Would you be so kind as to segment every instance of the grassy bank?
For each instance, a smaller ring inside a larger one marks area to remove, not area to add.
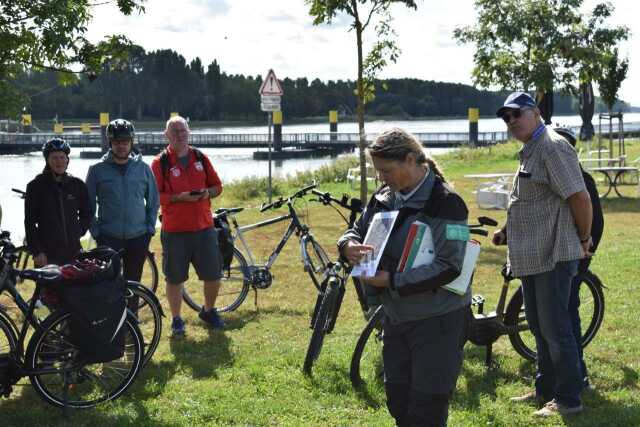
[[[274,268],[274,285],[260,292],[255,306],[253,292],[237,311],[226,316],[228,327],[224,332],[210,331],[201,326],[196,314],[183,306],[187,324],[187,336],[179,341],[169,339],[170,320],[165,319],[164,336],[155,357],[128,393],[118,400],[93,410],[72,413],[68,420],[42,402],[25,380],[10,399],[0,400],[0,418],[2,425],[147,426],[255,425],[372,426],[392,426],[380,384],[371,384],[364,391],[354,392],[348,378],[349,361],[358,335],[364,324],[353,290],[349,286],[334,333],[328,337],[312,378],[307,378],[300,372],[310,333],[307,323],[316,297],[312,286],[302,270],[296,242],[289,242]],[[498,369],[487,371],[484,367],[484,349],[467,344],[463,369],[451,407],[450,426],[517,426],[538,425],[605,426],[640,426],[640,341],[635,320],[640,309],[638,285],[640,198],[622,199],[611,196],[603,202],[606,223],[604,237],[592,267],[605,284],[606,311],[604,323],[598,335],[585,353],[595,390],[585,393],[586,413],[570,419],[533,420],[530,406],[509,404],[508,397],[529,390],[535,366],[516,355],[505,336],[493,346]],[[471,218],[488,214],[503,223],[505,211],[480,211],[474,203],[474,182],[464,178],[465,174],[515,171],[518,145],[514,143],[488,149],[460,150],[438,159],[446,176],[468,203]],[[505,255],[504,249],[491,247],[485,240],[474,283],[474,292],[487,296],[486,308],[495,307],[501,282],[497,270]],[[344,229],[339,216],[329,208],[310,203],[298,205],[317,238],[332,255],[336,255],[334,242]],[[228,186],[217,205],[257,207],[265,198],[253,190],[263,184],[258,180]],[[285,228],[280,224],[255,233],[250,241],[264,257],[274,245]],[[314,174],[321,182],[320,188],[338,194],[352,191],[340,176],[327,171]],[[285,194],[313,177],[305,175],[277,183],[277,194]],[[272,216],[248,208],[237,217],[243,224]],[[636,140],[628,145],[629,159],[640,157],[640,143]],[[159,238],[151,243],[159,258],[161,253]],[[197,289],[200,285],[192,278],[188,285]],[[167,312],[164,291],[158,292]]]

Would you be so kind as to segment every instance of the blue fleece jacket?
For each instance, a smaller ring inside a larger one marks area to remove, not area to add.
[[[159,206],[159,197],[154,176],[149,166],[142,161],[142,155],[131,153],[126,166],[122,167],[114,162],[111,151],[108,151],[100,162],[90,167],[87,176],[86,180],[93,217],[90,227],[90,232],[94,238],[103,235],[121,239],[131,239],[147,233],[154,234]]]

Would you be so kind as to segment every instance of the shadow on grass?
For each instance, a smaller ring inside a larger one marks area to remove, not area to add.
[[[640,201],[637,197],[631,198],[621,198],[616,195],[612,191],[607,198],[601,199],[602,207],[605,214],[610,212],[623,213],[640,213]]]
[[[174,356],[175,360],[173,368],[174,372],[181,368],[185,368],[191,371],[194,379],[203,378],[217,378],[217,368],[230,366],[233,362],[233,356],[229,349],[230,340],[222,331],[210,329],[206,329],[207,336],[204,340],[200,338],[196,339],[188,335],[181,337],[172,337],[169,343],[171,352]]]
[[[376,410],[385,405],[384,392],[382,394],[382,400],[379,398],[380,394],[380,390],[384,391],[383,377],[381,373],[370,383],[364,382],[357,386],[353,386],[350,380],[350,374],[343,364],[332,361],[326,361],[316,368],[310,376],[305,376],[314,389],[326,393],[344,395],[354,393],[356,396],[365,406]],[[383,367],[380,366],[380,372]]]
[[[100,404],[94,408],[78,410],[68,409],[66,416],[61,408],[57,408],[45,402],[27,382],[24,386],[25,388],[19,398],[3,399],[0,403],[2,410],[0,418],[3,426],[21,426],[34,425],[34,420],[39,420],[39,425],[54,426],[119,426],[142,425],[153,427],[172,427],[180,424],[154,420],[153,415],[145,409],[144,401],[152,396],[144,392],[140,393],[144,388],[144,382],[138,378],[136,383],[119,398],[114,401]],[[130,408],[126,411],[113,409],[121,404]]]

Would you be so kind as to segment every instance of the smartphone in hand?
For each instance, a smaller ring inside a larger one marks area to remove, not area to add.
[[[202,195],[204,192],[204,190],[191,190],[189,194],[193,196],[200,195]]]

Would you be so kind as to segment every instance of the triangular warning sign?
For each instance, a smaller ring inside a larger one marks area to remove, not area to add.
[[[282,88],[273,70],[271,68],[268,73],[259,90],[259,95],[273,95],[282,96],[283,92]]]

